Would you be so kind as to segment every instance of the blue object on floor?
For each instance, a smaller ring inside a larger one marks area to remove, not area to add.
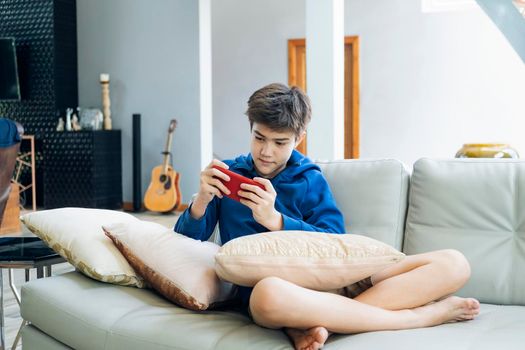
[[[17,126],[15,122],[9,119],[4,118],[0,118],[0,147],[3,148],[9,147],[21,141],[21,137],[18,131]]]

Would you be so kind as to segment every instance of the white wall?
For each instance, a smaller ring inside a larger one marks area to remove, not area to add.
[[[359,35],[361,40],[361,157],[395,157],[410,165],[420,157],[452,157],[464,142],[509,142],[525,156],[525,123],[522,93],[525,89],[525,66],[498,30],[481,9],[459,12],[421,13],[421,0],[345,0],[345,35]],[[248,151],[248,125],[244,112],[247,98],[257,88],[274,81],[287,82],[287,38],[304,37],[304,5],[303,1],[229,0],[214,0],[212,5],[214,146],[215,154],[225,159]]]
[[[144,192],[149,184],[151,169],[162,162],[161,152],[164,148],[169,120],[175,117],[179,123],[174,135],[173,149],[174,157],[174,169],[181,173],[181,186],[183,201],[187,203],[193,193],[198,190],[200,167],[199,76],[199,22],[198,1],[178,0],[157,0],[153,1],[131,0],[77,0],[78,56],[79,78],[79,105],[100,107],[101,103],[99,79],[99,74],[105,72],[110,74],[111,82],[110,86],[113,128],[122,130],[123,200],[132,201],[132,113],[142,113],[142,183]]]
[[[525,92],[525,66],[503,36],[481,9],[459,12],[421,13],[419,0],[384,0],[371,2],[363,1],[346,1],[345,13],[346,34],[358,34],[361,38],[361,157],[396,157],[409,164],[421,157],[453,157],[463,143],[476,142],[509,142],[525,155],[523,90]]]

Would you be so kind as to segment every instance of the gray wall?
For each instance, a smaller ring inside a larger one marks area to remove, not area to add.
[[[198,190],[198,175],[200,171],[199,110],[199,60],[198,1],[186,0],[77,0],[79,91],[79,105],[85,107],[89,106],[100,107],[101,103],[99,79],[99,74],[105,72],[110,74],[111,82],[110,86],[113,127],[122,130],[123,168],[123,185],[124,201],[132,201],[132,113],[142,113],[142,181],[144,192],[149,184],[151,169],[162,162],[161,152],[164,148],[169,120],[175,116],[179,123],[174,135],[173,149],[175,170],[181,173],[181,188],[184,202],[188,202],[190,196]]]
[[[345,0],[345,35],[359,35],[361,40],[361,157],[395,157],[410,165],[420,157],[452,157],[462,144],[468,142],[509,142],[525,156],[525,147],[522,93],[525,89],[525,66],[503,36],[481,9],[456,12],[421,13],[421,0]],[[243,114],[246,101],[251,92],[264,84],[275,81],[287,82],[287,38],[305,37],[304,1],[228,0],[214,0],[212,8],[213,72],[214,151],[217,156],[227,158],[248,151],[249,134],[241,128],[248,125]],[[232,132],[231,125],[240,125],[240,132]]]
[[[521,92],[525,90],[525,67],[503,36],[481,10],[438,13],[421,13],[421,0],[345,0],[345,34],[361,36],[361,157],[395,157],[409,164],[421,157],[451,157],[463,142],[498,141],[509,142],[525,155],[523,108]],[[174,168],[180,172],[184,203],[198,190],[200,162],[198,1],[188,0],[77,0],[79,88],[79,105],[100,107],[99,73],[106,72],[111,75],[112,112],[114,128],[121,129],[123,134],[123,179],[124,201],[132,201],[131,114],[138,112],[143,114],[142,177],[144,192],[150,180],[150,170],[160,162],[169,120],[176,116],[180,124],[174,135]],[[221,158],[229,158],[249,150],[249,126],[244,113],[249,95],[256,89],[270,82],[287,82],[287,39],[305,37],[305,8],[302,0],[212,0],[213,135],[214,153]]]
[[[212,63],[213,85],[213,141],[214,153],[221,158],[229,158],[249,152],[250,137],[248,120],[244,114],[249,96],[257,89],[271,82],[281,82],[287,84],[287,40],[296,37],[304,37],[304,26],[305,8],[302,0],[212,0]]]

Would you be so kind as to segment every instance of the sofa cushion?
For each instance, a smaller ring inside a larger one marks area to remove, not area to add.
[[[185,349],[218,350],[248,349],[252,350],[293,349],[283,332],[259,327],[248,318],[238,313],[213,311],[195,312],[175,306],[149,290],[123,287],[95,281],[75,272],[62,275],[33,281],[22,286],[22,317],[32,323],[31,327],[35,327],[61,343],[76,349],[147,350]],[[474,321],[447,324],[429,328],[400,331],[387,331],[348,335],[337,335],[330,337],[324,349],[328,350],[345,349],[384,349],[415,350],[425,349],[482,350],[504,349],[509,350],[521,350],[525,341],[525,306],[502,306],[482,304],[480,314]],[[38,332],[40,342],[44,336]],[[39,346],[26,348],[37,350]]]
[[[71,348],[51,337],[46,334],[35,327],[33,327],[30,325],[26,325],[21,331],[23,347],[25,349],[51,350],[70,350]]]
[[[223,279],[239,285],[252,287],[263,278],[270,277],[279,277],[303,287],[316,290],[327,291],[342,288],[370,276],[403,259],[404,254],[384,243],[365,236],[352,234],[335,234],[301,231],[276,231],[256,234],[240,237],[230,241],[221,247],[215,258],[217,274]]]
[[[401,251],[405,223],[409,182],[409,173],[401,162],[391,159],[382,160],[356,160],[322,161],[316,162],[321,168],[330,186],[337,204],[344,216],[345,222],[345,232],[364,235],[382,241]]]
[[[112,240],[134,269],[144,280],[162,295],[171,301],[189,309],[198,310],[205,310],[213,303],[227,300],[232,294],[232,284],[220,280],[215,273],[214,258],[219,248],[217,244],[210,242],[204,242],[186,237],[160,224],[141,220],[137,222],[120,223],[102,226],[105,232]]]
[[[39,237],[50,247],[80,271],[93,279],[105,282],[131,286],[144,287],[144,280],[137,275],[124,257],[105,234],[101,226],[119,222],[140,222],[130,214],[118,211],[100,209],[78,208],[71,207],[33,212],[23,215],[21,220],[29,230]]]
[[[206,311],[196,312],[176,306],[151,290],[132,288],[103,283],[87,278],[75,271],[61,275],[32,281],[22,286],[22,297],[21,314],[24,319],[30,321],[32,325],[64,344],[75,349],[146,349],[150,350],[183,349],[217,349],[217,345],[226,334],[245,327],[256,327],[249,318],[241,314],[216,311]],[[277,336],[268,336],[267,344],[281,344],[287,341],[284,334]],[[269,333],[279,333],[274,330]]]
[[[378,349],[401,350],[492,350],[496,349],[515,350],[522,349],[525,339],[525,334],[522,330],[525,325],[525,307],[519,306],[506,306],[486,304],[481,304],[480,314],[472,321],[444,324],[439,326],[407,330],[391,331],[383,331],[364,333],[347,336],[337,335],[329,339],[328,345],[322,350],[342,349],[352,349],[367,350]]]
[[[412,177],[404,252],[408,254],[412,254],[447,248],[453,248],[462,252],[470,262],[472,271],[471,279],[458,294],[477,298],[483,302],[499,304],[516,304],[525,305],[525,278],[520,277],[525,269],[525,161],[500,159],[465,159],[441,160],[421,159],[415,163]]]

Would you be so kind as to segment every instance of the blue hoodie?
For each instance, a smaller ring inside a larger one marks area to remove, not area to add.
[[[283,230],[295,230],[344,233],[344,222],[343,217],[336,205],[328,184],[321,172],[320,168],[308,158],[294,150],[284,169],[270,180],[277,194],[275,202],[275,209],[283,215]],[[256,222],[253,217],[251,209],[241,203],[226,197],[222,199],[215,197],[208,205],[204,216],[197,220],[191,217],[189,208],[182,214],[175,226],[174,230],[189,237],[205,241],[209,239],[218,221],[219,225],[221,240],[223,244],[235,238],[268,231],[268,229]],[[240,156],[234,160],[223,161],[228,165],[230,170],[250,178],[258,176],[255,170],[251,154],[244,156]]]
[[[270,180],[277,194],[274,208],[283,215],[283,230],[292,230],[315,231],[333,233],[344,233],[344,219],[336,205],[328,184],[323,176],[319,167],[306,157],[294,150],[284,169]],[[235,238],[268,231],[268,229],[255,221],[250,209],[241,203],[226,197],[222,199],[215,197],[208,205],[204,216],[196,221],[190,214],[191,205],[181,216],[176,223],[174,230],[189,237],[204,241],[209,239],[218,221],[219,225],[221,240],[223,244]],[[258,176],[255,170],[251,153],[247,156],[241,156],[233,160],[223,161],[228,165],[230,170],[250,178]],[[239,287],[237,295],[244,307],[248,307],[251,294],[253,288]]]

